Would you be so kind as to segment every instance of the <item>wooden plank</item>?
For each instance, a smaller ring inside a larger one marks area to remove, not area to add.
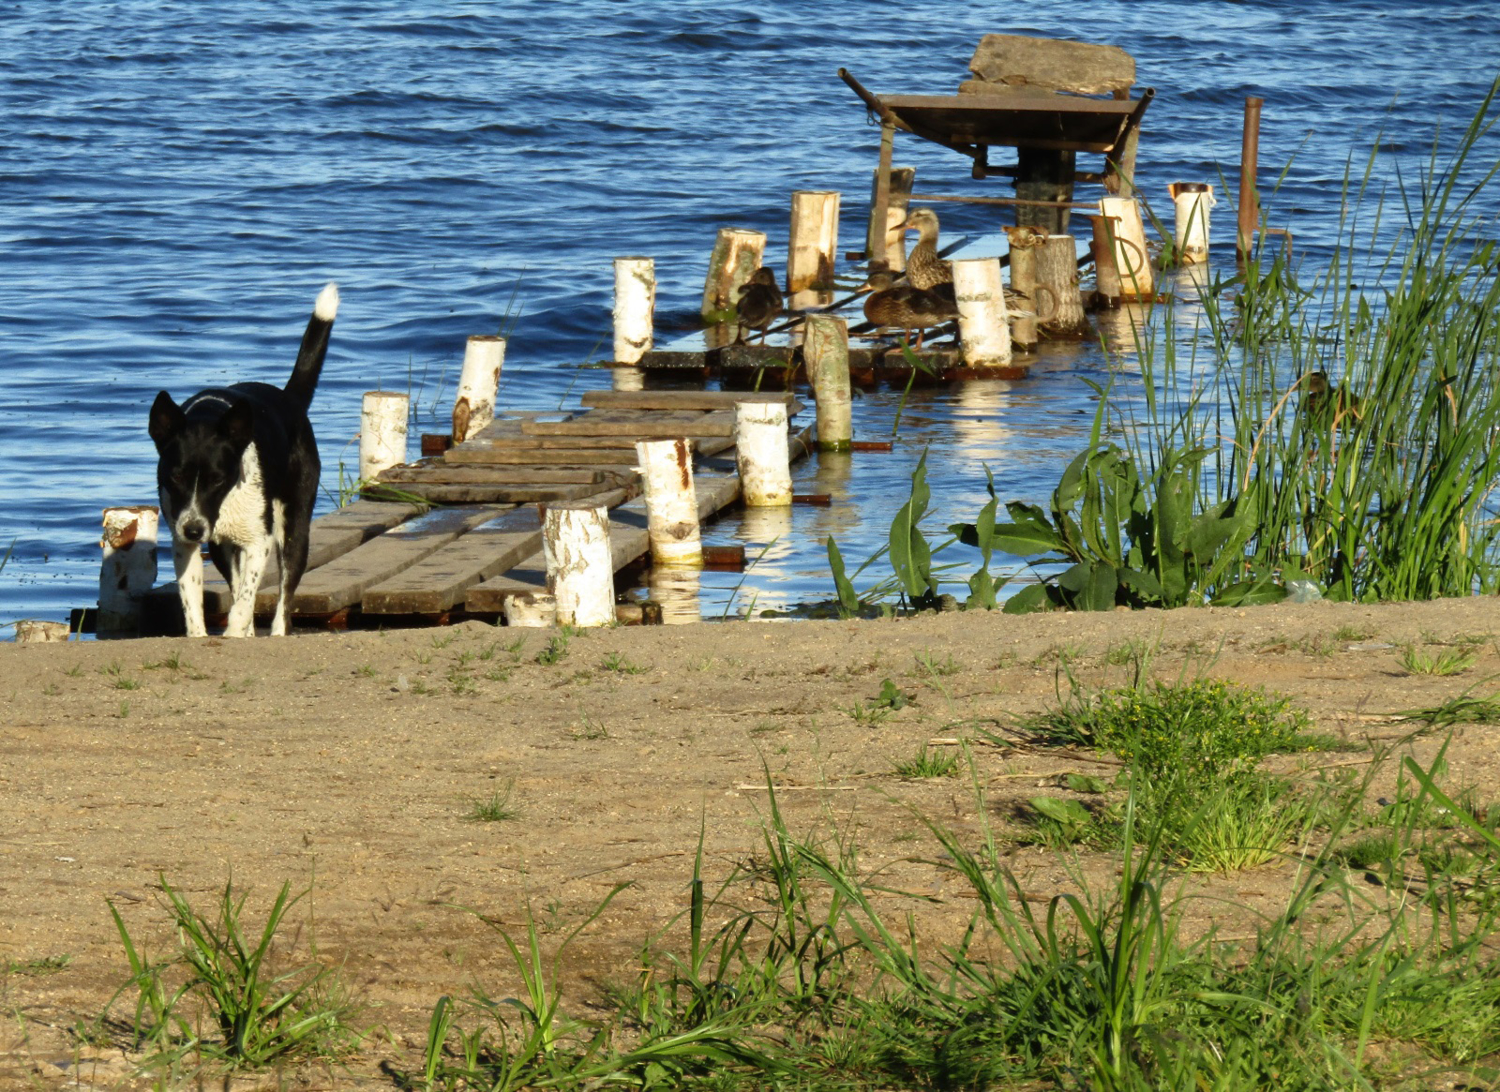
[[[465,592],[474,585],[513,568],[537,552],[541,544],[541,521],[536,507],[524,507],[504,514],[462,535],[414,565],[366,590],[360,603],[365,614],[436,614],[449,610],[464,600]]]
[[[615,466],[622,464],[622,456],[629,454],[617,448],[598,449],[569,448],[497,449],[472,440],[450,450],[445,457],[448,463],[456,465],[499,465],[544,467],[561,466]]]
[[[456,538],[510,510],[510,506],[478,505],[435,510],[392,530],[308,574],[299,588],[293,603],[294,613],[301,615],[327,615],[358,602],[366,588],[377,584],[424,559]]]
[[[381,473],[376,480],[381,482],[410,483],[414,482],[455,484],[462,483],[511,484],[587,484],[604,482],[611,476],[607,471],[598,469],[534,468],[500,469],[450,465],[440,460],[393,467]]]
[[[586,407],[640,410],[698,410],[705,411],[731,409],[737,402],[781,403],[789,406],[796,403],[801,406],[792,392],[752,392],[689,390],[629,391],[598,390],[586,392],[581,396],[581,404]]]
[[[709,436],[720,437],[733,434],[733,410],[702,411],[622,411],[592,410],[561,421],[528,421],[523,424],[523,433],[532,436],[617,436],[635,439]]]
[[[474,482],[464,483],[442,483],[414,482],[399,485],[403,493],[419,497],[434,504],[523,503],[550,502],[576,500],[598,491],[602,483],[547,484],[497,483]],[[365,487],[372,495],[379,496],[382,486],[378,482]]]

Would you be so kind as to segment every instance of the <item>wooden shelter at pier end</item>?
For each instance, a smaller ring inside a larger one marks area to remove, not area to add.
[[[882,131],[866,257],[875,262],[885,261],[888,233],[876,226],[891,224],[891,210],[903,211],[907,201],[953,201],[1014,206],[1017,224],[1053,234],[1066,234],[1071,209],[1097,209],[1095,205],[1073,202],[1074,183],[1101,183],[1111,195],[1131,196],[1140,122],[1155,93],[1149,86],[1132,99],[1136,63],[1119,47],[1014,35],[993,34],[983,37],[968,67],[973,75],[952,95],[876,95],[843,68],[839,73],[881,123]],[[947,147],[971,159],[972,178],[1005,177],[1015,179],[1015,198],[902,193],[903,177],[892,178],[893,139],[898,130]],[[1018,151],[1015,164],[991,164],[991,147],[1013,147]],[[1101,155],[1104,163],[1098,173],[1077,170],[1078,153]]]

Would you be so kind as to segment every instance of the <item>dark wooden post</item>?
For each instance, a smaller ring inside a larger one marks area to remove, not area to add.
[[[1245,105],[1238,214],[1237,248],[1237,260],[1240,267],[1248,262],[1253,252],[1255,236],[1259,221],[1257,182],[1259,128],[1263,98],[1247,97]]]
[[[1076,152],[1020,147],[1018,151],[1018,164],[1015,186],[1017,198],[1025,201],[1062,202],[1072,201],[1076,163]],[[1070,209],[1041,205],[1018,205],[1017,210],[1017,226],[1031,227],[1049,235],[1065,235],[1068,230]]]
[[[895,126],[889,119],[882,121],[881,140],[879,158],[875,179],[875,191],[867,243],[867,259],[873,263],[884,263],[886,259],[886,242],[885,229],[890,201],[890,186]],[[881,226],[879,231],[874,230],[877,224]]]

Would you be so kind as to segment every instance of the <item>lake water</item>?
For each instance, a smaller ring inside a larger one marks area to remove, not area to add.
[[[1345,163],[1382,141],[1381,174],[1422,161],[1440,122],[1450,134],[1466,124],[1497,70],[1500,9],[1488,4],[1264,3],[949,3],[913,7],[869,0],[773,5],[606,2],[290,3],[0,2],[0,363],[0,550],[15,542],[0,578],[0,624],[21,617],[59,618],[97,598],[99,508],[154,501],[154,452],[144,425],[153,396],[252,378],[283,383],[315,293],[337,280],[344,299],[313,413],[331,491],[356,452],[360,392],[411,387],[419,408],[415,431],[444,431],[465,338],[515,320],[500,394],[503,409],[557,408],[609,376],[565,367],[609,354],[613,256],[650,253],[658,271],[658,341],[692,325],[716,228],[740,225],[769,233],[768,263],[783,268],[790,191],[837,188],[844,194],[840,249],[860,246],[879,132],[835,72],[844,65],[879,94],[952,92],[980,36],[995,31],[1118,43],[1136,56],[1139,84],[1157,88],[1142,138],[1138,180],[1164,214],[1167,182],[1236,177],[1244,96],[1263,96],[1263,187],[1291,160],[1272,210],[1312,261],[1331,245]],[[830,596],[824,540],[832,532],[854,564],[879,546],[917,458],[927,449],[935,526],[972,517],[985,498],[982,462],[994,470],[1001,498],[1042,499],[1086,433],[1106,356],[1091,345],[1044,351],[1027,382],[962,384],[912,394],[893,454],[807,461],[798,469],[798,491],[835,493],[834,507],[714,524],[709,541],[745,543],[758,562],[747,575],[705,574],[701,591],[705,617]],[[971,182],[959,155],[903,136],[896,161],[917,167],[919,190],[1008,195],[1008,184]],[[887,437],[900,391],[878,390],[855,401],[857,435]],[[1008,216],[991,208],[941,205],[946,233],[991,232]],[[1232,264],[1232,203],[1217,213],[1215,264]]]

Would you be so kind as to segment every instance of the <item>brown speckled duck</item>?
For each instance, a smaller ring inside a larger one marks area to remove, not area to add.
[[[1307,416],[1321,427],[1340,427],[1347,418],[1362,418],[1363,410],[1360,399],[1341,382],[1335,389],[1324,371],[1315,371],[1303,377],[1298,381],[1304,392],[1301,405]]]
[[[738,292],[739,299],[737,308],[740,331],[739,340],[745,340],[747,329],[759,329],[761,343],[765,341],[767,329],[782,312],[784,304],[783,296],[773,271],[763,266],[755,271],[749,282],[739,287]]]
[[[937,246],[940,228],[938,217],[931,208],[917,208],[910,213],[905,223],[905,230],[919,231],[919,241],[907,258],[906,278],[911,285],[937,294],[949,303],[956,306],[951,263],[938,257]],[[1004,293],[1010,319],[1032,316],[1027,295],[1005,287]]]
[[[908,284],[896,284],[894,274],[885,270],[878,270],[871,273],[866,284],[860,290],[871,292],[864,304],[864,315],[876,327],[896,328],[903,330],[903,346],[907,345],[912,329],[918,332],[916,348],[921,349],[925,329],[955,320],[959,316],[952,298]]]

